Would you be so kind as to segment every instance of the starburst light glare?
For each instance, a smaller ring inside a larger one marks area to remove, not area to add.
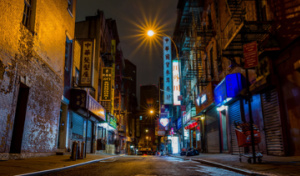
[[[153,30],[149,30],[147,33],[149,37],[150,36],[151,37],[155,34]]]

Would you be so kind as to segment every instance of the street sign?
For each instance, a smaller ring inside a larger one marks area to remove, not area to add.
[[[255,40],[254,42],[248,43],[243,45],[243,51],[245,63],[244,68],[249,68],[256,67],[258,64],[258,60],[257,47],[257,43]]]

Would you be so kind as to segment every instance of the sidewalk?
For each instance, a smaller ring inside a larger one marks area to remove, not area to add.
[[[32,158],[17,160],[0,161],[0,175],[23,175],[21,174],[27,175],[28,173],[32,173],[41,171],[52,170],[52,169],[59,170],[67,169],[69,167],[73,167],[77,165],[82,165],[94,162],[98,162],[98,161],[111,158],[117,157],[120,155],[91,154],[87,154],[87,157],[84,159],[78,159],[75,161],[70,160],[70,155],[57,155],[45,157]]]
[[[282,157],[274,156],[270,156],[264,155],[262,159],[262,164],[249,164],[246,158],[242,156],[242,162],[239,162],[239,155],[223,154],[205,154],[201,153],[197,156],[187,156],[171,155],[173,156],[182,158],[189,159],[201,162],[205,164],[211,165],[224,168],[242,173],[250,175],[254,175],[258,174],[263,175],[279,175],[300,176],[300,156]]]

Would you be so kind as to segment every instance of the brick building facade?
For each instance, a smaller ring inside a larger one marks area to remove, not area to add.
[[[53,154],[57,148],[58,126],[58,120],[60,112],[60,107],[63,94],[66,38],[70,40],[74,39],[75,13],[76,0],[70,2],[61,0],[56,1],[22,0],[13,0],[11,1],[1,1],[0,6],[1,10],[0,15],[0,109],[0,159],[8,159],[9,156],[16,157],[28,157]]]

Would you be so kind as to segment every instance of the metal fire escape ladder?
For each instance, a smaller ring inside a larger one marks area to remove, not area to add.
[[[243,44],[248,43],[253,41],[257,41],[259,45],[263,41],[267,38],[270,32],[271,27],[272,23],[271,21],[263,21],[259,20],[255,21],[247,21],[245,18],[246,10],[241,8],[243,4],[245,6],[246,1],[244,0],[227,0],[228,5],[231,13],[232,18],[235,22],[236,26],[235,31],[231,30],[228,34],[228,42],[225,46],[225,47],[222,51],[222,56],[227,58],[233,63],[237,66],[242,66],[240,65],[239,65],[235,62],[234,57],[238,57],[243,58]],[[257,14],[260,11],[256,11]],[[241,37],[244,36],[244,39]]]

